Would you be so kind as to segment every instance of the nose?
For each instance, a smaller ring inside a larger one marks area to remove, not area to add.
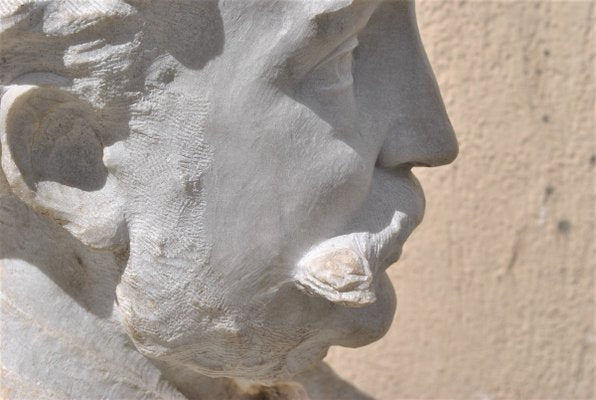
[[[385,140],[380,150],[377,162],[378,167],[394,168],[402,166],[437,166],[451,163],[458,155],[458,144],[444,105],[433,73],[424,53],[420,65],[412,70],[417,71],[416,75],[411,73],[408,85],[402,86],[402,95],[404,100],[396,108]]]
[[[417,25],[413,2],[387,2],[378,8],[369,22],[371,32],[369,40],[382,43],[368,48],[380,48],[385,51],[370,50],[368,56],[377,61],[378,66],[371,70],[382,84],[377,87],[377,93],[384,93],[383,110],[387,119],[382,129],[387,129],[383,137],[377,160],[377,166],[389,168],[404,166],[437,166],[451,163],[458,155],[458,144],[450,122],[434,75],[423,46]]]

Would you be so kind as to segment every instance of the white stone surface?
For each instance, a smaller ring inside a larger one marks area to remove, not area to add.
[[[207,398],[265,396],[272,398],[365,397],[320,364],[330,345],[361,346],[382,337],[388,328],[395,309],[395,297],[385,269],[399,257],[402,244],[422,218],[425,200],[410,167],[443,165],[456,158],[457,144],[417,32],[413,4],[408,2],[342,1],[35,1],[0,1],[0,128],[3,172],[0,246],[2,263],[2,387],[6,398],[148,398]]]

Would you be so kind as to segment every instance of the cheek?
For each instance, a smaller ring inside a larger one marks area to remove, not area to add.
[[[313,149],[313,157],[312,162],[303,164],[302,169],[306,175],[296,177],[297,185],[302,185],[303,193],[309,193],[309,197],[318,202],[317,206],[324,207],[328,204],[333,204],[336,208],[339,204],[348,210],[359,204],[364,198],[368,191],[372,175],[372,163],[368,162],[356,150],[340,140],[333,140],[318,149]],[[335,209],[334,213],[341,210]]]
[[[370,187],[376,157],[369,152],[362,139],[356,140],[337,130],[310,110],[304,110],[299,115],[305,122],[299,125],[305,128],[288,127],[287,135],[310,136],[301,142],[287,141],[292,145],[288,149],[287,158],[284,162],[287,180],[284,184],[287,188],[286,202],[294,205],[296,210],[306,215],[302,217],[311,227],[324,226],[322,235],[337,234],[334,230],[340,225],[348,221],[365,199]],[[328,232],[325,228],[332,228]],[[311,239],[318,240],[317,236]],[[316,236],[316,232],[310,232]]]
[[[236,253],[252,254],[244,259],[244,264],[250,263],[254,257],[270,251],[274,257],[293,249],[298,252],[305,251],[315,243],[337,233],[351,218],[365,200],[372,178],[374,159],[311,110],[289,98],[281,97],[270,107],[241,127],[241,116],[235,115],[217,127],[209,141],[215,150],[213,167],[205,180],[209,225],[214,231],[214,237],[221,237],[220,243],[234,243],[237,249]],[[229,245],[218,252],[219,245],[215,243],[214,258],[230,258]],[[258,264],[268,264],[267,260],[260,260]],[[233,260],[225,264],[234,268]],[[217,121],[223,121],[223,114]]]

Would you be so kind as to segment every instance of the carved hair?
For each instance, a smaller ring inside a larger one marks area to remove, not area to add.
[[[13,83],[32,84],[57,83],[70,86],[72,91],[93,104],[102,107],[108,102],[136,95],[144,89],[146,70],[156,58],[164,54],[169,54],[181,64],[192,69],[199,69],[223,50],[223,29],[216,0],[180,0],[154,3],[143,0],[1,0],[0,5],[0,87]],[[48,74],[55,74],[59,78],[51,79]],[[41,78],[40,73],[48,75]]]
[[[119,0],[63,1],[41,1],[11,0],[0,3],[0,85],[4,86],[13,83],[65,86],[82,98],[99,107],[104,107],[106,103],[116,99],[123,100],[123,94],[133,95],[139,88],[143,74],[139,74],[138,54],[142,51],[142,19],[137,9]]]

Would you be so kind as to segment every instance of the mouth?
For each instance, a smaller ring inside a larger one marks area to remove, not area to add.
[[[418,182],[409,170],[393,171],[381,170],[375,173],[375,178],[369,199],[364,203],[365,212],[351,224],[351,233],[333,237],[315,246],[297,263],[295,284],[307,294],[321,296],[335,303],[350,307],[364,307],[376,302],[375,285],[375,277],[385,270],[399,259],[403,245],[416,226],[421,222],[424,212],[424,195]],[[369,208],[374,205],[378,207]]]

